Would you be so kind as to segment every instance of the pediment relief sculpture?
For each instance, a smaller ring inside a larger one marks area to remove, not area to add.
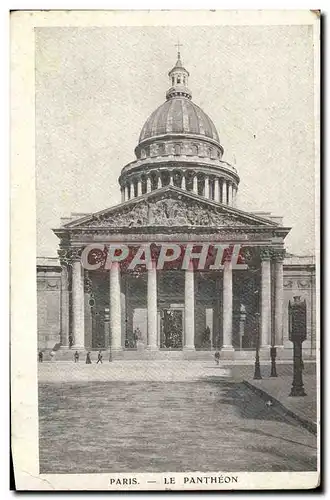
[[[117,211],[96,215],[92,219],[81,225],[91,227],[130,227],[153,226],[239,226],[249,225],[249,222],[242,222],[239,216],[225,214],[215,207],[205,207],[200,203],[191,201],[188,205],[186,201],[174,199],[162,199],[155,202],[151,203],[144,200],[139,202],[133,207],[122,208]]]

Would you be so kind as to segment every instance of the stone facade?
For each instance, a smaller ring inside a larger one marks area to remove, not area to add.
[[[314,257],[305,256],[289,256],[284,259],[283,268],[284,287],[283,296],[283,340],[279,339],[278,345],[283,346],[278,353],[279,357],[290,358],[292,354],[292,345],[288,337],[288,304],[297,294],[307,301],[307,339],[303,345],[304,358],[314,358],[316,346],[315,338],[316,332],[315,269]],[[61,302],[66,291],[61,289],[61,267],[59,259],[38,259],[37,272],[38,307],[38,350],[51,350],[58,343],[68,347],[68,338],[61,338],[63,326],[61,326]],[[220,345],[223,341],[222,333],[222,280],[214,281],[208,276],[199,275],[195,282],[195,327],[194,344],[197,351],[207,351],[217,349],[216,331],[220,333]],[[131,277],[123,282],[121,298],[123,302],[123,317],[121,323],[121,346],[130,355],[143,356],[134,343],[134,331],[140,329],[142,346],[147,346],[148,338],[147,280],[145,275],[139,279]],[[157,321],[157,335],[156,344],[165,349],[164,339],[161,330],[161,323],[166,308],[180,311],[184,310],[184,283],[183,276],[176,279],[176,286],[158,273],[159,288],[163,290],[158,304]],[[243,313],[241,303],[237,304],[238,298],[234,293],[234,303],[232,323],[233,327],[234,358],[253,358],[254,354],[253,344],[245,342],[244,338],[249,339],[253,325],[245,309]],[[103,349],[109,350],[109,334],[102,318],[94,333],[91,328],[89,299],[91,295],[85,291],[84,300],[85,327],[84,350],[98,349],[100,340]],[[203,335],[208,326],[212,332],[210,344],[203,342]],[[100,306],[102,315],[109,304],[103,296],[103,302]],[[209,299],[215,293],[218,300]],[[72,298],[70,289],[68,293],[70,302]],[[273,326],[276,318],[272,317]],[[236,283],[233,291],[237,289]],[[139,288],[141,293],[136,293]],[[68,322],[68,332],[70,327]]]
[[[288,302],[298,295],[307,302],[307,339],[304,343],[304,356],[313,356],[315,352],[315,266],[312,258],[285,256],[285,239],[291,228],[283,226],[282,218],[268,213],[250,213],[237,208],[236,197],[240,180],[236,168],[223,160],[224,151],[212,120],[194,103],[188,85],[189,72],[183,67],[179,53],[177,63],[169,73],[170,87],[166,94],[166,100],[146,121],[135,149],[136,160],[123,167],[119,180],[122,198],[121,204],[93,214],[75,214],[62,220],[55,233],[59,239],[58,260],[39,260],[37,267],[38,305],[38,349],[56,349],[64,357],[70,348],[77,350],[103,349],[111,351],[113,356],[143,358],[156,357],[167,351],[190,358],[220,349],[222,358],[253,357],[257,345],[267,357],[271,346],[278,346],[278,356],[291,356],[291,344],[288,339]],[[207,245],[204,265],[198,268],[189,257],[187,267],[159,268],[158,261],[161,245],[179,246],[179,252],[196,252],[196,248]],[[150,264],[131,269],[130,263],[141,245],[151,253]],[[111,254],[111,246],[125,247],[128,259],[119,262]],[[240,249],[237,258],[246,267],[235,268],[232,257],[236,247]],[[87,248],[87,255],[94,267],[88,269],[82,260]],[[220,246],[225,250],[219,262],[215,249]]]

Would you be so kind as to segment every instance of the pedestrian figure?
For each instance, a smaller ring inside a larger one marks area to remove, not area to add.
[[[43,352],[41,351],[40,350],[38,355],[39,359],[39,362],[43,362]]]
[[[74,356],[74,361],[76,364],[79,360],[79,355],[78,351],[75,351]]]
[[[98,356],[97,363],[101,362],[103,365],[102,356],[103,358],[102,354],[101,349],[98,354]]]
[[[51,352],[50,350],[49,356],[50,354],[51,361],[53,361],[55,354],[56,353],[52,350]]]
[[[73,338],[70,334],[68,338],[69,342],[69,348],[71,349],[73,345]]]
[[[216,364],[219,365],[220,355],[219,351],[216,351],[214,355]]]
[[[86,364],[90,364],[92,363],[91,361],[90,352],[88,352],[86,356]]]

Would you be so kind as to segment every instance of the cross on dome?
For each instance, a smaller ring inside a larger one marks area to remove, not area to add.
[[[178,59],[180,59],[180,47],[184,46],[183,45],[179,43],[179,39],[177,44],[174,45],[176,46],[178,50],[177,49],[178,55]]]

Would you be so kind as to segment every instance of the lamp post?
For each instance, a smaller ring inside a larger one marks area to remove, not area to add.
[[[260,345],[260,322],[259,301],[259,290],[256,290],[255,293],[257,297],[257,312],[255,313],[256,321],[256,344],[255,363],[254,376],[253,378],[258,380],[262,379],[260,367],[260,359],[259,355]]]
[[[276,365],[276,361],[277,351],[276,347],[272,342],[272,345],[270,349],[271,366],[271,370],[270,377],[277,377]]]
[[[306,301],[301,301],[300,296],[294,296],[294,302],[289,301],[289,337],[293,344],[293,379],[292,388],[289,396],[306,396],[304,389],[302,374],[303,365],[302,354],[302,344],[306,337],[307,332],[306,329]]]
[[[107,306],[105,309],[104,315],[105,333],[107,337],[108,335],[109,341],[109,362],[113,361],[112,360],[111,341],[110,321],[110,310]]]
[[[275,344],[275,333],[274,329],[272,329],[271,336],[270,359],[271,359],[271,368],[270,377],[273,378],[277,377],[276,363],[277,351]]]
[[[109,362],[112,362],[112,339],[111,330],[109,333]]]

